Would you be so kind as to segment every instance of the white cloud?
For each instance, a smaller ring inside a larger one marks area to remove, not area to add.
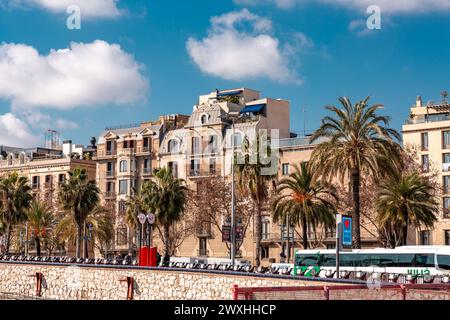
[[[277,81],[290,82],[295,82],[299,81],[294,71],[289,66],[289,58],[281,48],[280,40],[269,34],[272,28],[272,22],[268,19],[264,18],[252,13],[245,8],[240,11],[232,12],[211,19],[211,27],[207,37],[200,40],[189,38],[187,42],[187,49],[191,58],[201,71],[207,74],[225,79],[237,81],[258,78],[266,78]]]
[[[40,55],[36,49],[30,46],[22,44],[0,44],[0,98],[10,101],[13,109],[17,110],[35,108],[44,108],[69,109],[80,106],[94,106],[104,104],[128,104],[146,99],[149,89],[148,80],[141,74],[142,66],[135,61],[133,57],[122,50],[119,45],[97,40],[91,43],[71,43],[70,48],[59,50],[51,50],[48,55]]]
[[[0,144],[2,145],[22,147],[30,147],[34,146],[38,143],[40,139],[36,136],[31,133],[26,123],[21,120],[11,113],[7,113],[0,116]]]
[[[83,18],[113,18],[122,15],[123,13],[117,6],[119,0],[0,0],[1,1],[6,1],[9,6],[28,7],[33,6],[39,7],[54,13],[61,13],[66,14],[67,7],[74,5],[79,6],[81,10],[81,14]]]
[[[57,119],[56,122],[56,127],[59,129],[67,129],[67,130],[79,128],[79,127],[78,123],[69,120],[63,119]]]
[[[398,14],[402,13],[407,14],[413,14],[437,11],[450,11],[450,0],[316,0],[324,4],[335,6],[339,6],[354,10],[365,11],[371,5],[378,5],[381,9],[383,13],[394,14]],[[271,3],[276,5],[281,8],[286,9],[292,8],[294,5],[299,4],[312,3],[312,0],[235,0],[236,3],[244,5],[255,5],[263,3]]]

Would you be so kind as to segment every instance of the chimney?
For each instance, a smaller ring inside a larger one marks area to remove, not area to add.
[[[416,107],[420,107],[424,106],[422,104],[422,98],[421,96],[417,96],[416,101]]]

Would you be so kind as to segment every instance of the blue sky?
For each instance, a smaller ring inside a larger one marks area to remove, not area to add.
[[[418,94],[426,100],[439,100],[441,90],[450,90],[450,0],[412,1],[402,6],[385,0],[338,1],[278,0],[195,0],[189,1],[159,0],[73,0],[68,2],[80,4],[82,15],[80,30],[69,30],[66,26],[67,13],[62,8],[45,6],[41,0],[31,0],[34,4],[20,0],[0,0],[0,129],[3,133],[0,144],[13,145],[42,144],[45,129],[59,129],[63,138],[86,144],[91,136],[98,136],[104,127],[155,119],[161,114],[180,113],[189,114],[199,95],[218,89],[245,87],[261,90],[264,96],[291,100],[291,129],[302,133],[304,122],[302,108],[306,108],[306,130],[311,131],[318,127],[321,118],[326,114],[323,106],[337,103],[337,97],[345,95],[355,101],[371,95],[372,101],[386,105],[383,112],[392,117],[392,125],[399,130]],[[377,1],[381,9],[381,30],[369,30],[363,27],[368,16],[364,8]],[[111,2],[112,6],[102,10],[86,6],[97,1]],[[60,55],[50,50],[70,48]],[[240,60],[232,60],[235,53]]]

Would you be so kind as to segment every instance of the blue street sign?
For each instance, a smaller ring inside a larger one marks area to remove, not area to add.
[[[342,245],[345,246],[352,246],[352,218],[350,217],[342,217]]]

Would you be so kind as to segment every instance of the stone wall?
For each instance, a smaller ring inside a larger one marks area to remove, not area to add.
[[[42,273],[42,298],[52,299],[101,300],[125,300],[127,296],[127,286],[126,277],[134,277],[134,300],[183,299],[232,299],[232,287],[235,283],[240,287],[255,287],[324,285],[324,283],[309,281],[296,280],[287,278],[275,278],[193,272],[155,270],[120,267],[74,266],[15,263],[0,262],[0,292],[32,296],[36,295],[36,273]]]

